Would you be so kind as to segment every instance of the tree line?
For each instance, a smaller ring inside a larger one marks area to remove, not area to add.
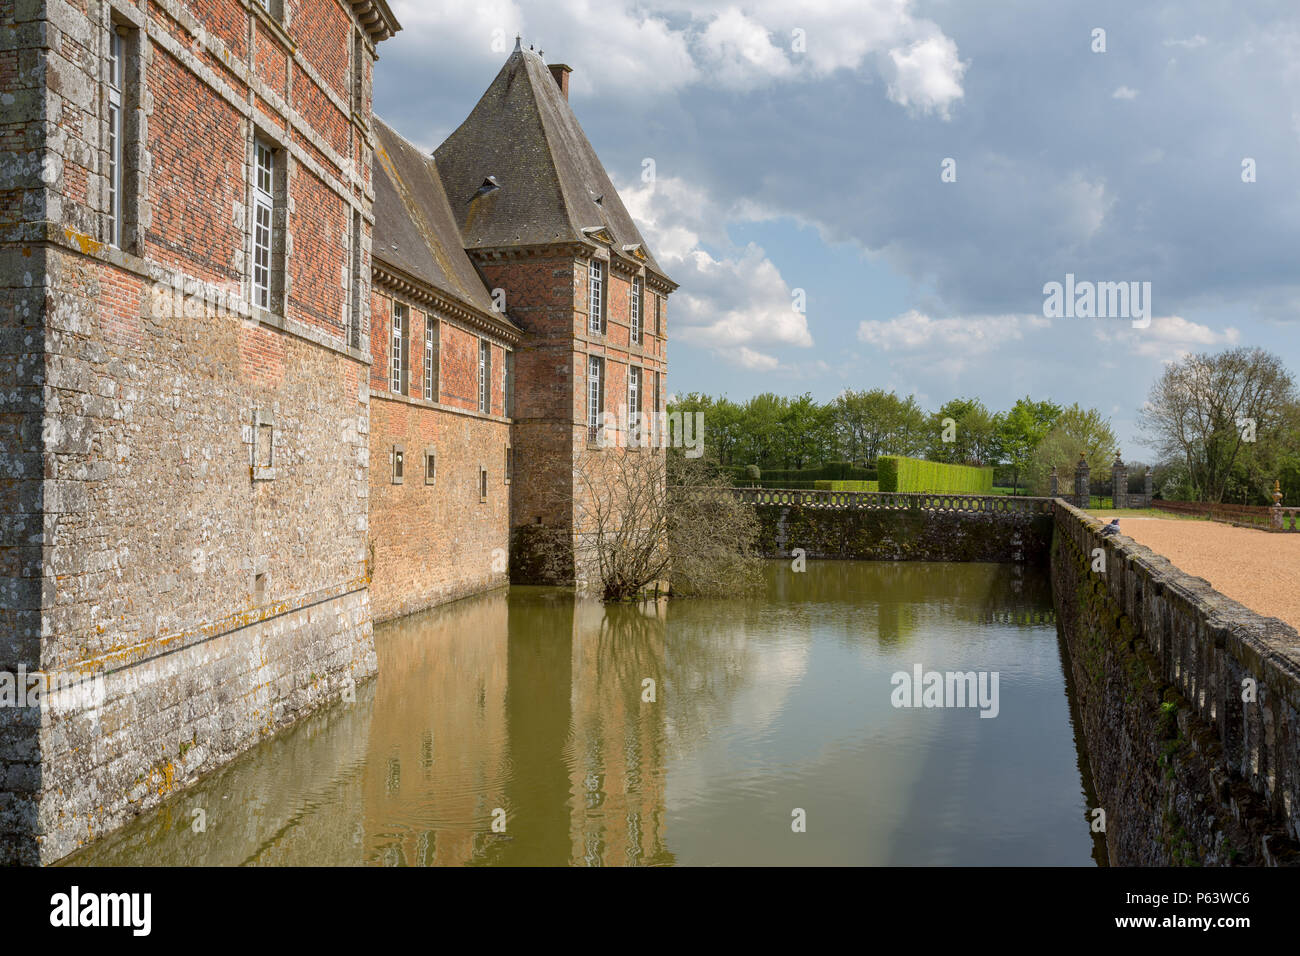
[[[706,454],[719,465],[802,471],[832,462],[850,462],[870,469],[881,455],[902,455],[946,463],[996,466],[997,483],[1038,494],[1047,493],[1052,467],[1057,467],[1062,490],[1071,488],[1075,467],[1082,455],[1096,479],[1107,478],[1118,445],[1110,421],[1100,410],[1024,396],[1007,409],[993,411],[976,397],[955,397],[933,410],[923,409],[914,397],[876,388],[864,390],[846,389],[829,402],[819,403],[808,393],[789,398],[768,391],[741,402],[694,392],[677,397],[668,410],[704,413]],[[1300,408],[1294,380],[1278,357],[1262,349],[1238,348],[1215,354],[1192,355],[1168,366],[1154,385],[1140,415],[1145,444],[1157,453],[1152,465],[1157,493],[1168,499],[1268,503],[1273,480],[1281,480],[1288,503],[1300,503]],[[1148,465],[1129,459],[1130,476],[1140,475]]]

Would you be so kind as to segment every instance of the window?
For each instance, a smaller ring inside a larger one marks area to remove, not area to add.
[[[490,382],[491,370],[491,354],[489,341],[481,339],[479,350],[479,411],[484,414],[490,414],[491,408]]]
[[[432,485],[436,483],[436,450],[431,447],[425,449],[424,455],[425,461],[425,485]]]
[[[594,257],[589,264],[589,331],[593,334],[603,334],[604,328],[604,263]]]
[[[488,473],[486,468],[480,466],[479,471],[479,490],[481,502],[486,502],[488,495]]]
[[[436,401],[438,396],[439,374],[439,328],[437,320],[431,315],[426,315],[425,330],[424,373],[424,398],[429,401]]]
[[[634,276],[631,287],[630,318],[630,340],[632,344],[640,344],[642,340],[641,315],[642,293],[642,279]]]
[[[408,309],[404,304],[393,303],[390,370],[390,391],[401,394],[407,394],[409,354],[408,346],[409,336]]]
[[[603,381],[604,375],[604,359],[590,355],[588,371],[588,441],[592,443],[596,442],[600,436],[601,419],[604,408]]]
[[[653,334],[662,335],[662,318],[661,313],[662,297],[655,294],[654,299],[655,310],[654,308],[654,325],[652,331]]]
[[[404,476],[404,446],[399,444],[392,447],[392,484],[402,484]]]
[[[254,305],[265,310],[271,310],[275,203],[274,192],[276,172],[276,154],[271,146],[259,139],[255,143],[255,171],[253,195],[254,214],[253,259],[253,291]]]
[[[123,172],[125,163],[123,90],[125,82],[125,38],[114,28],[110,33],[108,76],[108,140],[107,144],[108,160],[107,176],[108,184],[109,244],[120,248],[122,244],[123,226]]]
[[[504,355],[503,368],[503,389],[504,405],[503,414],[507,417],[514,417],[514,354],[513,350],[507,350]]]
[[[505,454],[504,483],[509,484],[513,475],[513,449],[508,443],[505,447]]]
[[[349,293],[348,313],[347,344],[354,349],[359,349],[361,345],[362,305],[363,300],[362,245],[362,218],[360,210],[353,210],[351,219],[350,244]]]
[[[283,20],[283,0],[256,0],[259,6],[274,19],[279,20]]]
[[[640,444],[642,432],[641,424],[641,396],[642,368],[630,366],[628,372],[628,423],[629,433],[627,440],[629,447]]]
[[[660,399],[661,375],[660,371],[654,371],[653,376],[652,409],[653,415],[651,423],[652,452],[658,452],[661,440],[660,427]]]

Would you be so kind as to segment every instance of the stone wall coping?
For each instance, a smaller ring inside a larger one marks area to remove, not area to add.
[[[1130,565],[1154,593],[1173,597],[1189,614],[1202,620],[1202,631],[1216,649],[1230,654],[1243,669],[1280,694],[1296,709],[1300,711],[1300,632],[1280,619],[1265,616],[1216,590],[1207,580],[1185,573],[1168,559],[1124,535],[1104,536],[1099,532],[1104,523],[1063,500],[1057,499],[1058,513],[1068,515],[1076,521],[1085,555],[1099,546],[1107,552],[1108,582],[1117,601],[1128,611],[1133,610],[1122,593],[1116,594],[1117,582],[1123,576],[1113,574],[1115,569]],[[1152,644],[1151,636],[1143,634],[1148,644]]]

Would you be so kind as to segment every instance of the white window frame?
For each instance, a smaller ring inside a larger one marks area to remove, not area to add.
[[[628,422],[629,434],[627,438],[628,448],[640,444],[641,432],[641,422],[640,418],[641,404],[642,370],[637,366],[628,366]]]
[[[408,309],[403,303],[393,302],[390,354],[390,387],[392,392],[401,394],[405,370],[403,366],[405,336],[403,331],[408,315]]]
[[[254,152],[253,198],[253,303],[257,307],[270,312],[273,279],[275,197],[276,149],[260,137],[255,139]]]
[[[604,263],[600,260],[593,257],[589,263],[589,330],[592,334],[601,335],[604,329],[604,290],[605,286],[604,269]]]
[[[588,442],[594,442],[598,440],[603,408],[603,382],[604,362],[602,358],[597,356],[589,356],[587,385],[588,409]]]
[[[437,354],[434,343],[439,334],[437,320],[434,315],[426,313],[425,334],[424,398],[429,401],[436,401],[434,371]]]
[[[490,413],[490,344],[487,339],[479,339],[479,359],[478,382],[479,389],[478,400],[480,413],[486,414]]]
[[[107,89],[108,93],[108,142],[109,244],[118,248],[122,247],[123,224],[123,172],[125,163],[123,90],[124,90],[126,44],[124,35],[113,27],[110,31]]]
[[[631,289],[630,316],[630,339],[633,344],[641,344],[642,340],[641,314],[642,298],[642,281],[640,277],[633,277]]]

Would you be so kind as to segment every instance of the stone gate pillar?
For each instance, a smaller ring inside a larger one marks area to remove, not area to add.
[[[1123,462],[1119,451],[1117,450],[1112,467],[1112,503],[1114,508],[1118,509],[1127,508],[1127,469]]]
[[[1059,491],[1059,480],[1057,467],[1054,465],[1051,470],[1050,477],[1050,497],[1054,498],[1058,497]]]
[[[1088,506],[1090,494],[1090,468],[1082,452],[1079,461],[1076,466],[1075,481],[1075,499],[1073,503],[1076,507],[1084,508]]]
[[[1147,468],[1144,477],[1143,492],[1144,496],[1143,507],[1150,507],[1153,499],[1153,477],[1151,468]]]

